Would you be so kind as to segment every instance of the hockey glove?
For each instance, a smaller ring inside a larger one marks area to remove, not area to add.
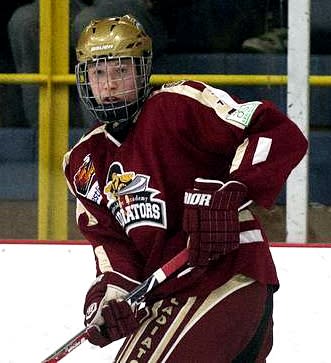
[[[135,318],[132,308],[127,302],[123,300],[124,296],[130,291],[138,285],[131,280],[127,280],[111,272],[105,272],[96,279],[86,295],[84,310],[85,317],[84,322],[88,329],[88,339],[90,343],[103,347],[116,340],[120,339],[129,335],[138,327],[138,323]],[[121,279],[121,286],[125,285],[125,289],[115,285]]]
[[[194,189],[185,191],[184,204],[183,229],[188,233],[189,239],[188,247],[189,251],[189,265],[206,266],[211,262],[232,251],[239,247],[239,235],[240,233],[238,209],[245,199],[247,192],[247,187],[242,183],[235,181],[230,181],[224,184],[222,181],[199,178],[195,180]]]

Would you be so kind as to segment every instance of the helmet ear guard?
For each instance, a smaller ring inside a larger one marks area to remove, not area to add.
[[[78,63],[75,70],[77,87],[80,99],[91,113],[99,120],[110,123],[114,123],[113,127],[122,122],[132,121],[149,93],[150,89],[149,80],[151,73],[152,49],[152,42],[149,36],[145,32],[142,26],[135,18],[130,15],[125,15],[121,17],[108,18],[93,20],[83,31],[77,43],[76,52]],[[135,88],[136,100],[127,101],[125,96],[123,102],[118,102],[103,104],[98,101],[96,95],[93,94],[89,78],[88,69],[90,65],[106,64],[112,61],[119,64],[124,63],[124,59],[129,60],[134,64],[136,72],[135,83]]]

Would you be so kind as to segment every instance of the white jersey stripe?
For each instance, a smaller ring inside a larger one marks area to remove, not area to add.
[[[234,156],[230,170],[230,174],[236,170],[239,169],[241,163],[244,157],[246,150],[248,146],[249,142],[248,138],[246,138],[242,144],[237,148],[235,156]]]
[[[253,229],[255,230],[251,230],[240,232],[240,244],[253,243],[258,242],[262,242],[264,241],[261,230],[259,229]]]
[[[255,153],[254,154],[252,164],[253,165],[266,161],[267,158],[269,154],[272,142],[272,138],[260,137],[258,141],[258,142]]]

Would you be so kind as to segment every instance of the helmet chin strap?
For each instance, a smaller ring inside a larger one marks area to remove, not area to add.
[[[124,141],[132,125],[134,122],[136,114],[134,116],[128,119],[122,119],[117,121],[107,122],[106,123],[106,128],[109,133],[119,141],[122,142]]]

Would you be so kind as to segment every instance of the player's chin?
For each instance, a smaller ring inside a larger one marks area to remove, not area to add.
[[[101,100],[101,104],[106,106],[119,107],[122,105],[126,105],[124,104],[128,103],[128,99],[122,98],[106,98]]]

